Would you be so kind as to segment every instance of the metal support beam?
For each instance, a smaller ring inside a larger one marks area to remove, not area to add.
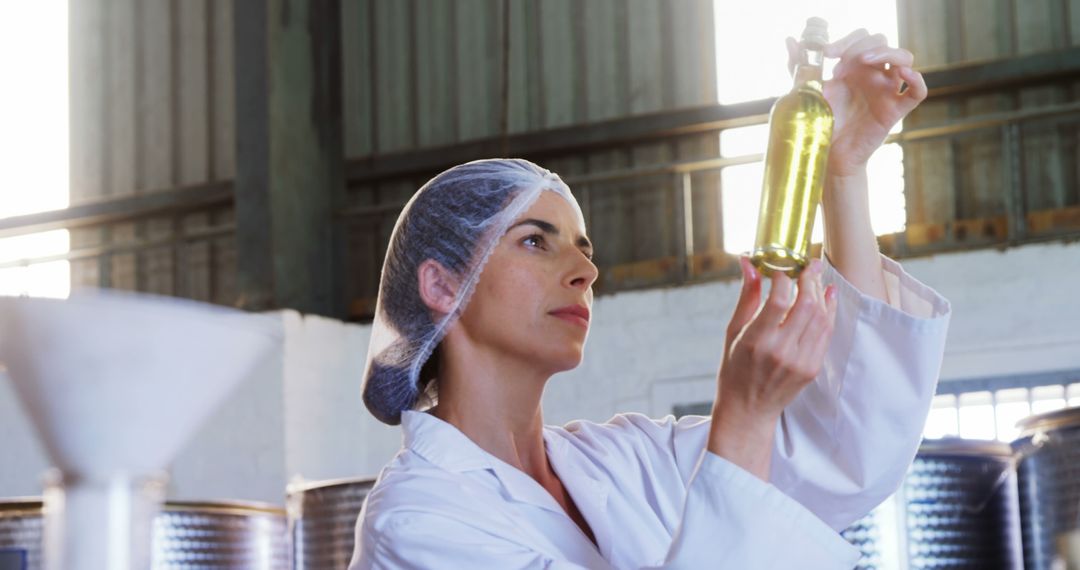
[[[503,137],[483,139],[448,146],[350,159],[348,163],[348,180],[355,185],[422,173],[435,173],[453,165],[479,158],[495,156],[510,156],[540,159],[546,156],[562,155],[592,148],[601,148],[650,140],[659,140],[673,136],[761,123],[768,114],[775,100],[771,98],[733,105],[716,105],[647,114],[578,126],[567,127]]]
[[[152,192],[124,198],[75,205],[68,208],[0,219],[0,237],[4,237],[60,229],[70,229],[138,219],[164,214],[174,214],[216,206],[227,206],[232,200],[232,190],[230,182],[219,182],[158,192]]]
[[[437,172],[455,164],[491,156],[515,156],[536,159],[590,149],[668,138],[672,136],[762,123],[776,100],[771,98],[732,105],[714,105],[634,116],[602,122],[460,143],[452,146],[350,158],[347,167],[347,177],[353,184],[364,184],[386,179]],[[1080,47],[992,62],[925,70],[924,75],[932,97],[997,90],[1004,86],[1026,85],[1080,76]]]
[[[236,0],[234,5],[236,77],[237,170],[235,188],[237,227],[239,305],[249,309],[287,308],[331,316],[343,316],[345,304],[336,275],[340,261],[332,214],[344,194],[343,155],[340,0]]]
[[[1080,46],[1066,49],[1026,56],[937,69],[930,69],[923,72],[929,91],[929,98],[949,95],[998,91],[1005,87],[1016,86],[1020,84],[1027,86],[1034,84],[1074,77],[1080,73]]]

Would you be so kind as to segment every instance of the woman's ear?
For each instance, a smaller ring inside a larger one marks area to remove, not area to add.
[[[458,288],[458,281],[453,273],[438,262],[432,259],[427,259],[419,265],[417,272],[419,294],[422,300],[429,309],[442,315],[448,314],[452,311]]]

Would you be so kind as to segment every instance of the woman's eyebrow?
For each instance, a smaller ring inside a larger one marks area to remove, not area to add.
[[[558,236],[560,232],[556,226],[548,222],[537,219],[530,218],[528,219],[524,219],[512,225],[507,231],[508,232],[522,225],[533,225],[535,226],[545,233]]]
[[[528,218],[520,221],[512,225],[507,231],[508,232],[520,226],[527,225],[534,225],[543,232],[557,237],[560,233],[559,229],[554,224],[541,220],[532,218]],[[590,240],[586,237],[582,235],[575,240],[575,244],[580,248],[585,248],[592,250],[593,246]]]

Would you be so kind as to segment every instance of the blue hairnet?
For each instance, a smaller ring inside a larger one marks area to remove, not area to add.
[[[406,204],[395,225],[384,262],[364,377],[363,400],[370,412],[383,423],[398,425],[403,411],[433,405],[437,399],[437,385],[423,368],[449,327],[464,310],[489,257],[511,224],[533,205],[543,191],[552,191],[564,197],[581,217],[581,211],[567,186],[556,174],[523,159],[490,159],[475,161],[453,167],[432,178]],[[420,297],[417,272],[420,263],[429,259],[437,261],[457,277],[459,284],[451,311],[436,319]]]

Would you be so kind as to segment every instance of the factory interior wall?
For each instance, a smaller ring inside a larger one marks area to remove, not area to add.
[[[186,499],[247,499],[283,504],[286,483],[299,477],[309,481],[349,477],[374,477],[401,445],[400,430],[379,423],[366,412],[360,399],[360,385],[370,327],[288,312],[279,313],[285,336],[283,350],[248,381],[214,414],[176,460],[171,470],[170,497]],[[616,412],[637,411],[659,417],[672,412],[675,405],[698,403],[712,399],[724,330],[738,294],[739,282],[727,281],[682,287],[629,292],[596,299],[593,325],[582,366],[552,378],[544,399],[545,421],[556,424],[575,419],[603,421]],[[1046,243],[1003,250],[981,250],[905,260],[904,269],[951,300],[954,310],[941,381],[1080,369],[1080,309],[1074,284],[1080,283],[1080,243]],[[0,435],[9,444],[0,468],[0,496],[40,495],[42,473],[48,464],[41,446],[6,381],[0,383]]]

